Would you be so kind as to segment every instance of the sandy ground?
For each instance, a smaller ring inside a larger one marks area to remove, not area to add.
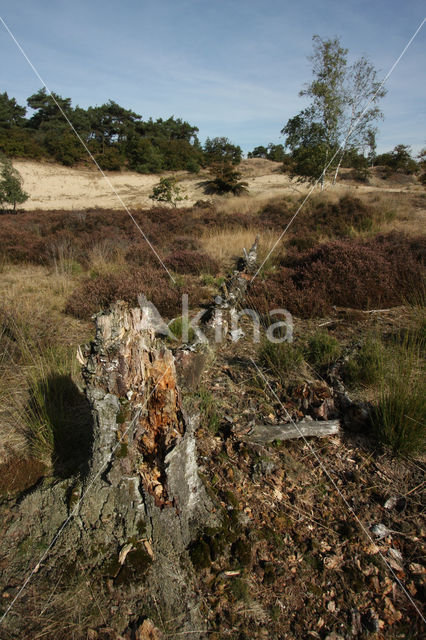
[[[150,207],[154,203],[149,197],[154,186],[161,178],[157,175],[144,175],[129,171],[117,172],[105,172],[105,177],[95,168],[70,168],[54,163],[17,160],[14,164],[24,180],[24,189],[30,194],[30,198],[24,205],[25,210],[48,209],[70,210],[93,207],[119,209],[123,207],[123,202],[128,208]],[[255,201],[287,195],[305,194],[309,188],[309,184],[301,184],[291,180],[289,176],[280,172],[280,163],[259,159],[243,160],[238,169],[244,175],[242,179],[248,182],[249,198]],[[210,175],[205,171],[197,175],[181,172],[175,172],[171,175],[177,176],[187,198],[180,206],[193,205],[197,200],[204,199],[224,201],[228,196],[217,197],[206,196],[204,189]],[[389,192],[424,191],[420,185],[391,184],[364,186],[345,181],[333,188],[334,192],[342,192],[350,188],[362,193],[379,190]]]
[[[122,201],[127,206],[132,208],[152,206],[153,202],[149,197],[155,184],[159,182],[160,177],[156,175],[144,175],[129,171],[117,172],[105,171],[105,177],[95,168],[70,168],[54,163],[17,160],[14,164],[24,180],[24,188],[31,196],[24,206],[25,210],[46,209],[63,209],[67,210],[93,207],[122,209]],[[263,160],[243,161],[239,168],[243,174],[243,179],[249,183],[249,194],[254,199],[296,192],[289,177],[279,172],[279,164]],[[197,200],[204,199],[213,200],[217,198],[205,194],[204,189],[209,177],[208,172],[202,172],[198,175],[190,174],[186,172],[174,172],[173,175],[178,177],[187,199],[179,205],[186,206],[194,204]]]

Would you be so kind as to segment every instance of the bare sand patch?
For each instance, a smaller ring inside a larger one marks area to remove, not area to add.
[[[75,210],[92,208],[123,209],[122,202],[131,209],[152,207],[153,203],[150,197],[153,187],[160,179],[160,175],[145,175],[130,171],[105,171],[107,181],[95,167],[65,167],[57,163],[17,160],[13,163],[22,176],[25,190],[31,195],[23,208],[27,210]],[[282,173],[280,163],[262,159],[246,159],[237,167],[248,184],[249,193],[239,198],[231,196],[207,196],[204,189],[211,175],[206,169],[195,175],[184,171],[164,173],[178,178],[186,199],[179,203],[180,207],[191,206],[199,200],[213,201],[217,207],[230,212],[253,213],[259,210],[270,200],[282,198],[299,198],[307,194],[311,187],[309,183],[291,179],[289,175]],[[334,186],[328,185],[322,196],[334,201],[349,191],[352,195],[369,199],[385,196],[399,209],[409,209],[408,215],[397,217],[408,232],[421,228],[425,221],[424,189],[420,184],[408,182],[401,184],[393,180],[384,181],[373,175],[369,185],[357,183],[350,178],[350,170],[343,169],[338,183]],[[411,199],[421,201],[413,210]],[[319,193],[318,187],[314,193]]]

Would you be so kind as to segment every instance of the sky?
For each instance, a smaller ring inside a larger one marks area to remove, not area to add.
[[[349,51],[349,63],[366,54],[382,76],[386,75],[426,15],[425,4],[419,0],[208,0],[66,0],[21,0],[15,2],[0,0],[0,14],[50,90],[72,99],[74,106],[100,105],[110,99],[142,115],[143,119],[176,116],[198,126],[201,142],[207,137],[226,136],[246,152],[259,145],[284,143],[280,132],[288,120],[307,106],[306,98],[299,97],[299,92],[311,79],[312,35],[317,34],[324,39],[337,36]],[[379,153],[390,150],[397,144],[410,144],[415,154],[426,145],[426,22],[386,83],[387,95],[380,103],[384,116],[377,139]],[[22,104],[43,85],[0,22],[0,92],[6,91]]]

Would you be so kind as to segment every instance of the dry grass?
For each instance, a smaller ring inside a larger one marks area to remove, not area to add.
[[[221,197],[215,202],[217,210],[219,214],[223,213],[228,215],[237,214],[242,214],[251,215],[256,214],[264,208],[268,204],[276,202],[281,202],[283,199],[291,205],[296,201],[296,195],[276,196],[271,197],[271,194],[265,193],[266,194],[246,195],[238,197]]]
[[[362,201],[373,205],[383,212],[384,218],[388,217],[388,221],[383,223],[380,230],[385,233],[395,230],[404,232],[408,235],[418,235],[423,234],[426,227],[426,193],[408,192],[387,192],[384,190],[371,190],[364,193],[357,193],[357,195]]]
[[[0,408],[1,429],[0,434],[0,460],[3,464],[11,456],[25,457],[30,455],[25,411],[24,410],[31,382],[43,379],[48,361],[50,373],[58,364],[58,359],[55,355],[55,348],[73,352],[75,347],[89,338],[91,328],[89,323],[82,322],[65,315],[63,311],[65,301],[77,283],[77,279],[65,271],[30,265],[6,265],[0,273],[1,318],[0,329]]]
[[[94,244],[88,252],[88,259],[90,271],[95,274],[100,275],[122,271],[126,266],[126,251],[128,247],[123,241],[119,244],[109,239],[104,240],[95,244]]]
[[[253,243],[257,235],[259,235],[259,250],[258,259],[261,264],[279,238],[279,234],[275,231],[262,229],[258,227],[250,227],[246,229],[227,228],[219,230],[215,229],[207,231],[201,238],[201,243],[205,252],[217,259],[223,268],[228,268],[235,263],[235,259],[243,255],[243,249],[249,250]]]

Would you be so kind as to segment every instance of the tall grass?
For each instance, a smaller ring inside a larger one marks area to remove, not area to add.
[[[3,314],[0,325],[1,371],[2,392],[0,396],[0,410],[4,424],[10,426],[9,431],[16,434],[20,448],[9,447],[15,456],[30,457],[61,476],[74,472],[86,461],[90,452],[92,431],[90,412],[87,401],[79,389],[79,368],[73,348],[59,345],[47,346],[45,341],[33,338],[31,329],[20,317],[9,312]],[[3,430],[0,446],[8,447]]]
[[[303,363],[303,354],[301,349],[297,346],[287,342],[277,343],[273,343],[264,338],[259,347],[258,356],[260,364],[268,370],[272,375],[278,379],[283,387],[286,386],[290,378],[294,376]]]
[[[391,366],[383,343],[379,336],[375,335],[368,335],[357,353],[350,357],[345,363],[343,367],[343,378],[345,383],[351,388],[376,384],[386,376],[387,368]]]
[[[379,396],[372,413],[372,427],[379,440],[390,447],[395,454],[423,454],[426,450],[426,373],[424,363],[425,340],[423,327],[400,334],[400,342],[395,339],[385,350],[386,362],[379,385]]]
[[[337,339],[326,331],[318,331],[314,335],[309,338],[306,350],[306,359],[312,366],[318,369],[328,366],[333,362],[337,360],[341,354],[342,349]]]
[[[225,268],[229,268],[234,264],[235,260],[243,255],[243,249],[249,250],[253,243],[257,235],[259,235],[258,252],[258,263],[261,264],[273,247],[279,236],[279,232],[255,226],[247,228],[230,228],[214,229],[206,231],[200,240],[203,248],[208,254],[212,256]]]
[[[74,353],[63,347],[56,347],[31,355],[32,363],[26,369],[26,388],[25,401],[15,404],[16,411],[22,421],[32,456],[47,466],[52,466],[56,472],[62,475],[72,471],[89,452],[91,433],[90,413],[87,402],[75,383],[78,373]]]

